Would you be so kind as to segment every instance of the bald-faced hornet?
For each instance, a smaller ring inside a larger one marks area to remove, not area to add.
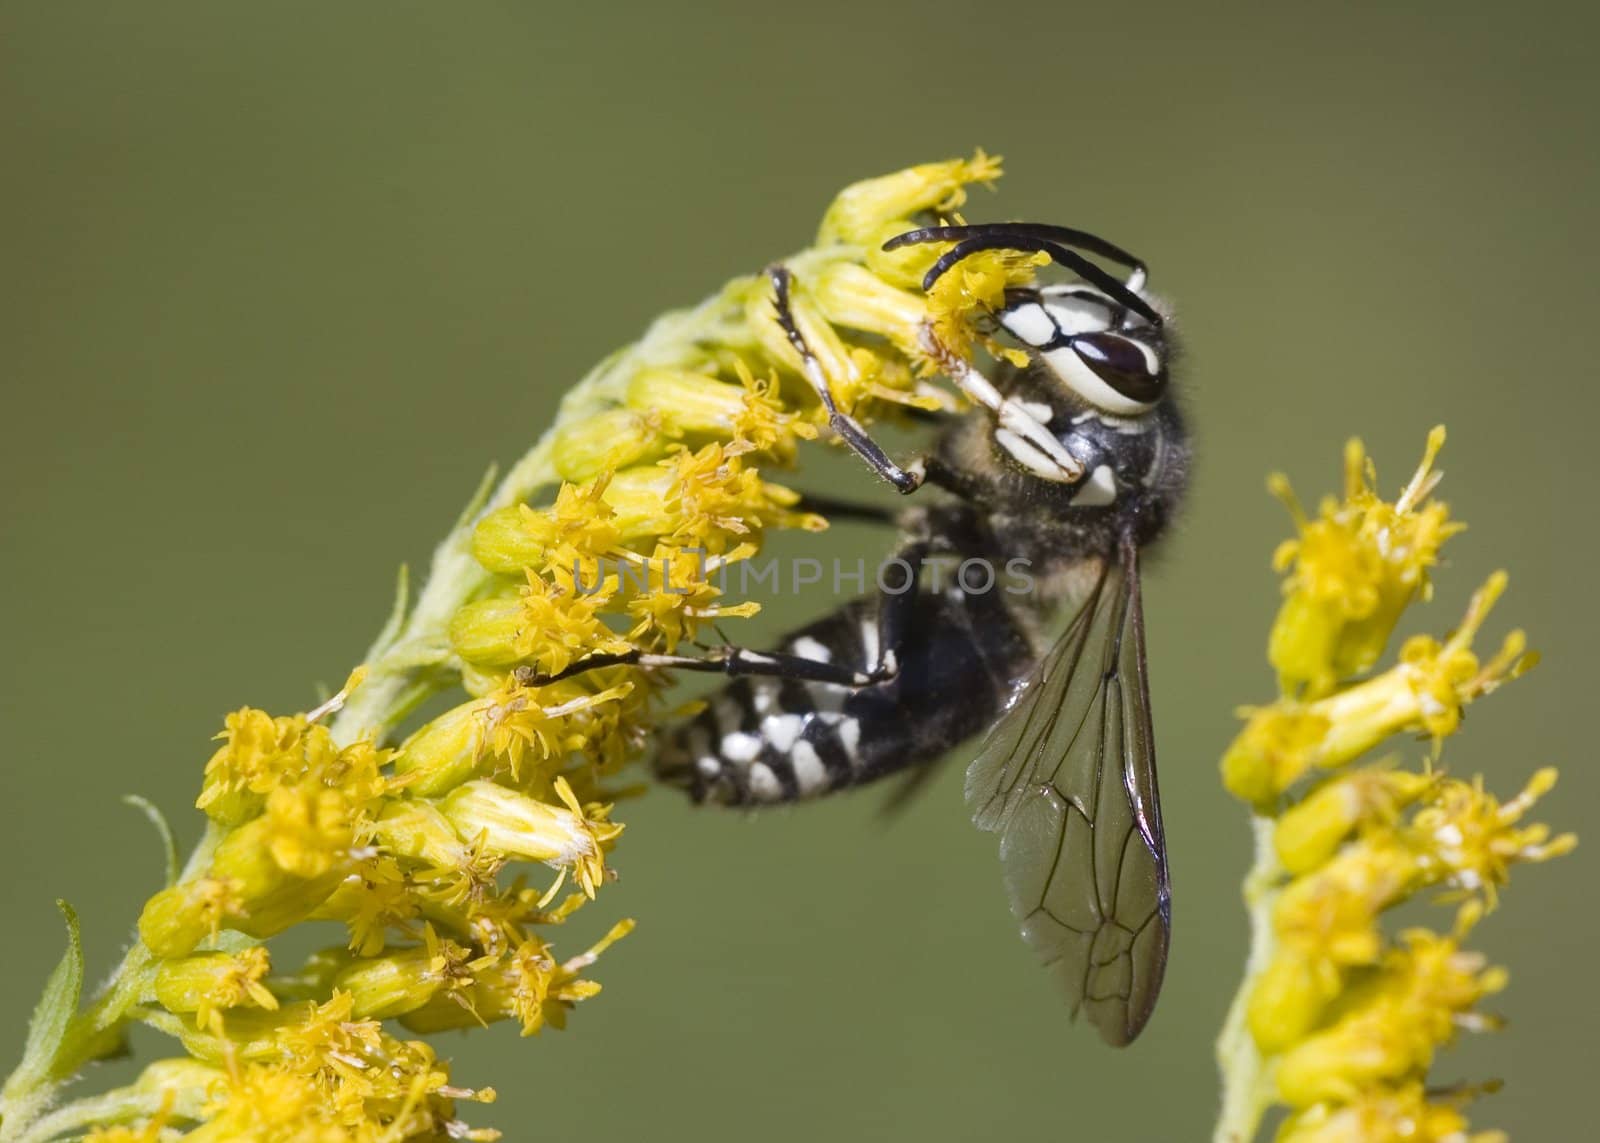
[[[1190,461],[1186,435],[1168,384],[1174,350],[1165,316],[1144,291],[1144,263],[1107,241],[1067,228],[1020,223],[919,229],[896,237],[885,248],[952,241],[926,275],[924,289],[980,250],[1041,252],[1074,275],[1069,282],[1009,291],[992,322],[1024,349],[1026,365],[1001,361],[992,380],[962,358],[930,345],[949,377],[977,406],[948,425],[930,456],[902,468],[833,399],[825,375],[790,313],[791,273],[781,266],[769,270],[777,314],[837,435],[901,493],[934,484],[945,496],[891,517],[902,533],[896,559],[912,570],[910,589],[861,598],[803,628],[766,654],[728,645],[704,657],[631,653],[588,657],[562,674],[624,662],[733,675],[702,712],[672,732],[655,762],[658,774],[703,801],[739,805],[796,801],[909,770],[916,780],[959,743],[989,731],[966,773],[966,802],[978,827],[999,833],[1005,886],[1023,934],[1109,1043],[1126,1045],[1145,1027],[1162,981],[1171,927],[1168,870],[1158,799],[1139,581],[1139,551],[1159,535],[1181,500]],[[938,556],[1003,564],[1025,558],[1038,578],[1028,595],[974,589],[962,578],[932,589],[918,573]],[[1125,280],[1109,273],[1085,254],[1127,267]],[[1046,631],[1062,614],[1066,625],[1052,641]]]

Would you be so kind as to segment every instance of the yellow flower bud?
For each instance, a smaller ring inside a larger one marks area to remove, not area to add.
[[[342,870],[348,866],[360,812],[366,808],[345,790],[306,782],[273,790],[267,804],[268,848],[275,863],[282,869],[303,878],[317,878],[335,869]]]
[[[656,417],[664,432],[674,435],[689,433],[715,434],[731,438],[745,406],[745,390],[740,386],[717,380],[701,373],[674,369],[648,368],[639,371],[629,383],[624,399],[630,409]]]
[[[881,224],[865,241],[865,268],[889,286],[914,292],[920,305],[921,283],[938,257],[952,247],[953,243],[937,242],[899,246],[892,250],[884,250],[883,246],[891,239],[917,228],[919,224],[910,218],[900,217]]]
[[[445,980],[433,965],[433,955],[428,948],[418,947],[394,952],[384,956],[357,960],[339,973],[334,982],[335,987],[350,994],[353,1014],[361,1019],[382,1019],[400,1015],[422,1007],[439,991]]]
[[[1347,837],[1365,823],[1375,821],[1393,822],[1401,809],[1423,794],[1434,781],[1425,775],[1384,768],[1365,768],[1327,780],[1280,817],[1274,840],[1280,861],[1290,874],[1304,874],[1328,861]]]
[[[826,267],[811,286],[812,294],[826,319],[835,324],[885,337],[903,352],[921,355],[920,339],[922,328],[927,316],[927,307],[920,294],[897,288],[867,269],[852,263],[836,263]]]
[[[466,864],[470,856],[469,850],[451,823],[433,802],[421,799],[392,800],[378,814],[373,824],[373,839],[388,852],[396,856],[420,860],[438,868],[457,868]]]
[[[1347,1101],[1381,1081],[1400,1078],[1418,1066],[1426,1067],[1427,1059],[1416,1061],[1410,1051],[1411,1037],[1392,1021],[1376,1021],[1364,1024],[1340,1025],[1335,1031],[1314,1035],[1289,1049],[1279,1064],[1276,1076],[1279,1099],[1291,1107],[1303,1107],[1325,1100]]]
[[[851,411],[861,395],[862,371],[837,330],[827,320],[811,296],[810,284],[796,282],[790,290],[790,309],[794,322],[815,358],[837,404],[846,412]],[[772,297],[769,293],[753,293],[747,304],[745,319],[768,356],[794,374],[804,376],[804,367],[798,352],[777,319]]]
[[[488,571],[521,576],[528,568],[569,573],[580,562],[586,571],[616,548],[623,537],[614,520],[614,512],[604,498],[610,478],[606,473],[583,485],[563,484],[553,505],[538,510],[522,503],[488,513],[474,529],[473,554]],[[585,583],[598,582],[598,575],[586,574]]]
[[[276,998],[263,982],[270,968],[267,949],[255,946],[236,954],[216,953],[185,957],[163,962],[158,968],[154,983],[155,999],[169,1011],[182,1014],[249,1006],[272,1010],[279,1006]]]
[[[196,803],[212,820],[224,825],[238,825],[259,813],[265,804],[265,794],[284,776],[297,775],[303,766],[304,737],[308,728],[304,716],[274,718],[260,710],[245,708],[227,715],[224,730],[218,737],[226,741],[206,764],[204,788]]]
[[[633,930],[633,920],[619,921],[600,941],[583,953],[559,963],[554,960],[547,945],[537,939],[524,942],[508,955],[482,967],[459,996],[437,995],[427,1004],[401,1017],[402,1024],[414,1032],[429,1033],[466,1027],[472,1023],[508,1019],[518,1020],[524,1036],[538,1033],[546,1024],[564,1028],[566,1012],[575,1004],[599,993],[601,985],[580,976],[606,949]]]
[[[1221,764],[1224,786],[1235,796],[1265,810],[1313,765],[1314,752],[1329,730],[1327,717],[1292,703],[1280,703],[1248,711],[1248,721],[1225,753]]]
[[[566,866],[599,853],[599,839],[581,814],[569,809],[552,806],[487,781],[477,780],[459,786],[439,804],[442,814],[463,838],[481,839],[488,849],[504,856]]]
[[[472,555],[486,570],[503,575],[520,575],[525,567],[542,566],[552,538],[529,527],[529,519],[539,519],[541,515],[523,503],[500,508],[485,514],[474,527],[472,542]]]
[[[552,443],[552,466],[562,479],[575,482],[586,481],[605,471],[637,463],[661,452],[665,445],[662,426],[653,418],[631,409],[611,409],[588,417],[557,432]]]
[[[484,698],[505,684],[509,676],[503,668],[484,667],[464,661],[462,666],[461,685],[466,694],[475,698]]]
[[[1343,676],[1332,664],[1341,659],[1341,641],[1347,629],[1347,611],[1344,600],[1327,601],[1303,592],[1296,592],[1284,598],[1269,635],[1268,660],[1277,671],[1284,691],[1292,691],[1302,682],[1313,696],[1326,692]]]
[[[228,883],[212,876],[178,884],[156,893],[144,905],[138,923],[141,942],[159,957],[168,958],[185,956],[209,936],[219,930],[225,917],[238,911],[241,906],[238,892]]]
[[[396,775],[405,777],[404,788],[412,794],[423,797],[437,796],[474,776],[483,753],[483,735],[492,703],[485,699],[458,705],[426,724],[405,741],[395,758],[394,767]]]
[[[1299,1040],[1316,1025],[1328,1004],[1338,995],[1342,977],[1337,967],[1324,959],[1304,956],[1290,950],[1280,950],[1255,981],[1248,1000],[1248,1027],[1260,1051],[1269,1054],[1278,1052]]]
[[[989,185],[1001,175],[1001,160],[978,150],[970,160],[954,160],[925,164],[851,185],[838,195],[826,213],[818,235],[818,244],[841,243],[861,244],[876,233],[885,223],[927,210],[946,212],[959,208],[966,199],[966,185],[977,182]]]
[[[1305,955],[1319,956],[1339,965],[1360,965],[1374,962],[1382,949],[1376,922],[1380,913],[1418,887],[1420,870],[1414,854],[1390,836],[1376,836],[1351,843],[1313,873],[1295,879],[1280,893],[1273,912],[1273,924],[1281,942]]]
[[[326,799],[336,791],[315,791],[307,804],[283,789],[289,813],[270,812],[230,832],[217,847],[208,876],[161,891],[148,901],[138,922],[142,941],[161,957],[185,956],[205,937],[225,926],[263,939],[309,916],[334,890],[353,861],[350,851],[353,823],[342,798]]]
[[[276,823],[271,818],[262,816],[233,831],[217,846],[209,876],[227,884],[236,898],[224,918],[224,925],[258,938],[269,937],[308,917],[337,887],[353,860],[349,852],[349,822],[344,823],[345,844],[335,861],[329,853],[307,863],[308,876],[287,869],[278,857],[295,849],[276,833]]]
[[[277,1061],[285,1055],[279,1036],[284,1029],[304,1024],[317,1010],[317,1005],[309,1000],[282,1005],[277,1011],[255,1008],[237,1010],[229,1015],[223,1032],[184,1020],[177,1022],[170,1028],[191,1055],[204,1062],[227,1066],[242,1062]]]
[[[606,488],[604,500],[615,511],[615,524],[622,540],[627,541],[670,533],[677,527],[678,518],[668,505],[678,494],[671,469],[660,464],[629,468],[619,471]]]
[[[1391,735],[1404,732],[1426,732],[1438,740],[1456,731],[1465,705],[1529,669],[1537,660],[1527,652],[1521,632],[1511,632],[1497,655],[1482,666],[1471,652],[1472,639],[1507,581],[1503,572],[1496,572],[1474,596],[1461,626],[1443,644],[1423,635],[1407,641],[1399,664],[1383,674],[1311,704],[1330,724],[1330,731],[1316,751],[1318,765],[1336,767],[1353,759]]]
[[[227,1085],[226,1070],[189,1058],[173,1058],[156,1061],[145,1067],[133,1085],[136,1090],[162,1097],[171,1117],[184,1120],[200,1120],[217,1092]]]
[[[525,625],[522,607],[517,598],[501,596],[472,602],[461,607],[452,618],[449,627],[450,644],[456,653],[473,663],[490,666],[512,666],[523,658],[517,647],[518,639]]]
[[[1320,696],[1340,681],[1362,674],[1376,664],[1401,613],[1414,599],[1425,598],[1430,589],[1428,574],[1443,543],[1463,527],[1450,521],[1447,506],[1428,499],[1440,476],[1432,466],[1446,438],[1442,426],[1431,432],[1423,460],[1405,489],[1392,505],[1378,496],[1372,482],[1372,467],[1359,440],[1347,443],[1345,459],[1345,498],[1325,501],[1316,520],[1307,517],[1282,475],[1272,477],[1270,487],[1289,509],[1300,535],[1280,547],[1274,558],[1275,567],[1289,572],[1284,584],[1285,599],[1269,640],[1269,659],[1278,670],[1283,692]]]

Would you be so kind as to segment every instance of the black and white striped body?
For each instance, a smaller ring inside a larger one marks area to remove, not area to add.
[[[687,786],[696,800],[736,805],[795,801],[870,781],[904,768],[928,763],[989,725],[1036,657],[1025,619],[998,585],[984,594],[968,593],[954,583],[946,592],[920,592],[907,608],[905,636],[897,650],[900,671],[889,681],[858,689],[823,682],[757,677],[736,678],[709,700],[707,708],[677,730],[665,746],[657,768],[666,779]],[[802,658],[869,669],[882,655],[879,609],[883,599],[870,597],[852,602],[784,639],[777,649]]]
[[[864,688],[780,677],[737,677],[709,699],[707,708],[670,734],[657,761],[658,774],[702,801],[738,805],[790,802],[869,782],[902,769],[928,764],[990,726],[1039,659],[1043,629],[1054,606],[1071,593],[1073,572],[1113,557],[1119,537],[1129,531],[1145,543],[1161,531],[1187,476],[1188,455],[1175,406],[1170,401],[1138,418],[1110,417],[1072,401],[1040,366],[1013,370],[1005,379],[1005,392],[1051,413],[1048,423],[1068,451],[1083,462],[1090,478],[1073,484],[1039,480],[992,431],[992,422],[980,412],[958,419],[943,436],[935,459],[958,498],[902,516],[902,556],[914,550],[943,570],[938,583],[927,565],[915,589],[902,598],[883,594],[855,600],[780,641],[776,652],[868,673],[892,653],[896,674]],[[983,560],[995,575],[969,577],[981,590],[967,590],[957,571],[965,559]],[[883,624],[884,609],[896,606],[897,646],[888,648]],[[1013,565],[1026,569],[1020,583],[1007,572]]]

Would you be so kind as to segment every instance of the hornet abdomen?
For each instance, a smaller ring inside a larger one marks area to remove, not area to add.
[[[792,802],[869,782],[905,768],[929,763],[990,725],[1036,658],[1022,619],[1007,603],[1013,599],[998,584],[979,594],[953,584],[942,592],[918,591],[909,606],[895,658],[899,669],[892,679],[857,689],[829,683],[762,677],[738,677],[713,695],[705,709],[668,735],[656,764],[662,779],[687,788],[695,800],[734,805]],[[807,659],[871,670],[883,653],[878,613],[886,596],[860,598],[786,637],[775,650]]]

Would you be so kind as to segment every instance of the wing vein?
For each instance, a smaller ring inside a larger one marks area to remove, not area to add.
[[[1002,868],[1013,911],[1025,938],[1064,986],[1074,1015],[1085,1008],[1105,1040],[1124,1045],[1138,1034],[1150,1015],[1163,972],[1168,941],[1169,888],[1156,785],[1136,548],[1125,538],[1117,560],[1098,560],[1059,639],[1007,705],[967,771],[967,801],[976,825],[999,833]]]

